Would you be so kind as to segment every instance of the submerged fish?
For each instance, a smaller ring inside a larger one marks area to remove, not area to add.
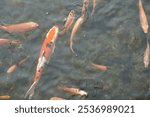
[[[92,17],[94,15],[97,2],[97,0],[93,0],[93,7],[91,15]]]
[[[144,67],[147,68],[149,64],[150,58],[150,51],[149,42],[147,42],[147,46],[144,53],[144,61],[143,59],[144,63]]]
[[[0,96],[1,101],[2,100],[7,99],[9,99],[12,98],[8,95],[4,95]]]
[[[83,0],[82,12],[83,13],[81,14],[86,16],[88,10],[89,4],[89,0]]]
[[[4,30],[10,33],[24,33],[28,31],[32,30],[38,27],[39,25],[37,23],[33,22],[26,22],[24,23],[13,24],[5,25],[0,25],[0,29],[3,30]]]
[[[66,100],[64,98],[56,97],[52,97],[48,100]]]
[[[19,66],[26,62],[29,57],[28,55],[27,57],[26,57],[20,61],[13,65],[8,68],[7,73],[10,74],[14,72]]]
[[[12,40],[0,38],[0,45],[9,44],[16,45],[17,46],[21,45],[21,42],[18,40]]]
[[[139,14],[141,26],[144,32],[144,33],[148,33],[148,29],[149,27],[147,18],[142,4],[142,0],[139,0]]]
[[[66,33],[71,27],[74,22],[75,16],[75,11],[73,10],[71,10],[67,18],[64,26],[61,32],[58,33],[61,35],[62,35]]]
[[[76,34],[79,29],[83,23],[85,19],[85,16],[83,15],[76,20],[78,21],[76,21],[71,33],[70,42],[70,48],[73,53],[77,56],[77,55],[73,49],[72,46],[73,48],[73,42]]]
[[[92,66],[99,69],[104,71],[107,70],[108,70],[108,66],[101,65],[93,63],[91,63]]]
[[[87,96],[88,95],[87,92],[84,91],[77,88],[70,88],[65,86],[64,85],[63,90],[72,94],[72,95],[79,96]]]
[[[26,99],[29,95],[29,99],[31,99],[34,93],[35,88],[40,78],[45,66],[45,64],[48,64],[52,54],[53,54],[55,46],[55,42],[57,38],[59,30],[58,26],[53,26],[49,31],[47,34],[45,39],[43,43],[41,48],[39,57],[37,66],[35,74],[33,83],[27,92],[26,91],[25,97]]]

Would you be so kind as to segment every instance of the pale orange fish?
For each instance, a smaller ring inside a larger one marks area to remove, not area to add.
[[[83,0],[82,13],[82,15],[86,15],[87,13],[87,12],[89,5],[89,0]]]
[[[56,97],[52,97],[48,100],[66,100],[64,98]]]
[[[142,0],[139,0],[139,14],[141,26],[144,32],[144,33],[148,33],[148,29],[149,27],[147,18],[142,4]]]
[[[71,33],[70,42],[70,48],[73,53],[77,56],[77,55],[73,49],[72,46],[73,48],[73,42],[76,34],[79,29],[83,23],[85,19],[85,15],[83,15],[76,20],[78,21],[76,21]]]
[[[2,100],[7,99],[9,99],[12,98],[8,95],[4,95],[0,96],[1,101]]]
[[[88,95],[87,92],[84,91],[77,88],[70,88],[65,86],[64,85],[63,90],[72,94],[72,95],[79,96],[87,96]]]
[[[12,40],[0,38],[0,45],[9,44],[16,45],[17,46],[21,45],[21,42],[18,40]]]
[[[106,69],[107,71],[109,67],[107,66],[97,64],[93,63],[91,63],[92,66],[99,69],[105,71]]]
[[[10,74],[14,72],[19,66],[26,62],[29,57],[28,55],[27,57],[26,57],[17,63],[13,65],[8,68],[7,73]]]
[[[48,64],[51,57],[54,52],[55,46],[55,42],[56,42],[59,30],[59,27],[56,25],[52,27],[47,34],[44,41],[43,42],[42,46],[40,50],[40,54],[38,60],[37,68],[36,69],[35,74],[32,85],[30,87],[28,91],[26,92],[25,97],[25,98],[29,97],[29,99],[31,99],[34,93],[35,88],[38,83],[39,80],[46,64]]]
[[[71,10],[67,18],[64,26],[61,32],[58,33],[61,35],[62,35],[66,33],[71,27],[74,22],[75,16],[75,11],[73,10]]]
[[[144,61],[143,59],[144,63],[144,67],[147,68],[149,64],[150,58],[150,51],[149,42],[147,42],[147,46],[144,53]]]
[[[92,17],[94,15],[97,2],[97,0],[93,0],[93,7],[91,15]]]
[[[5,25],[0,25],[0,29],[4,30],[10,33],[24,33],[31,30],[36,29],[39,25],[37,23],[33,22],[26,22],[24,23],[13,24]]]

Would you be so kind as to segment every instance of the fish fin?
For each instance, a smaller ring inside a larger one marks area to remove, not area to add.
[[[34,94],[34,91],[36,86],[38,82],[38,79],[36,82],[35,80],[29,89],[26,93],[24,97],[26,99],[28,96],[28,99],[31,99]]]

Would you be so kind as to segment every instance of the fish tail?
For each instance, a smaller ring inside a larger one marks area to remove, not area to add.
[[[72,53],[76,55],[74,56],[77,56],[76,52],[74,51],[72,47],[73,45],[72,41],[70,41],[70,48]]]
[[[0,29],[4,29],[4,26],[2,25],[0,25]]]
[[[28,96],[28,99],[31,99],[34,94],[34,91],[36,86],[38,82],[38,79],[36,82],[35,80],[29,89],[26,93],[24,97],[26,99]]]
[[[66,28],[64,28],[60,33],[59,31],[59,35],[61,35],[61,36],[65,34],[66,30]]]

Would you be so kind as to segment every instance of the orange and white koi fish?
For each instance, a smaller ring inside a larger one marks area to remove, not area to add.
[[[26,62],[29,57],[28,55],[27,57],[26,57],[17,63],[13,65],[8,68],[7,73],[10,74],[14,72],[19,66]]]
[[[77,55],[73,49],[72,46],[73,48],[73,42],[76,34],[79,29],[83,23],[85,19],[85,16],[83,15],[76,20],[78,21],[76,21],[71,33],[70,42],[70,48],[73,54],[74,53],[77,57]]]
[[[74,22],[75,16],[75,11],[73,10],[71,10],[67,18],[64,26],[62,30],[59,34],[62,35],[66,33],[71,27]]]
[[[104,71],[109,69],[109,67],[108,66],[100,65],[93,63],[91,63],[92,66],[99,69]]]
[[[37,23],[33,22],[27,22],[23,23],[14,24],[4,25],[0,25],[0,29],[3,30],[4,30],[10,33],[24,33],[31,30],[36,29],[39,25]]]
[[[21,45],[21,42],[18,40],[14,40],[4,39],[0,38],[0,45],[8,44],[17,45],[17,46]]]
[[[9,99],[12,98],[8,95],[4,95],[0,96],[1,101],[2,100],[7,99]]]
[[[87,96],[88,95],[87,92],[84,91],[77,88],[70,88],[65,86],[64,85],[63,90],[72,94],[72,95],[79,96]]]
[[[94,15],[97,2],[97,0],[93,0],[93,7],[91,15],[92,17]]]
[[[81,14],[86,16],[89,4],[89,0],[83,0],[82,12],[83,13]]]
[[[149,42],[147,42],[147,46],[144,53],[144,61],[143,59],[144,63],[144,67],[147,68],[149,64],[150,58],[150,51]]]
[[[35,88],[40,78],[45,66],[45,64],[48,64],[52,54],[53,54],[55,47],[55,42],[57,38],[59,30],[58,26],[53,26],[49,31],[46,36],[45,40],[44,41],[41,48],[39,57],[37,66],[36,71],[34,78],[34,82],[33,83],[25,95],[25,97],[26,99],[29,95],[29,99],[31,99],[34,93]]]
[[[139,14],[141,26],[144,32],[144,33],[148,33],[148,29],[149,27],[147,18],[142,4],[142,0],[139,0]]]
[[[64,98],[56,97],[52,97],[48,100],[66,100]]]

